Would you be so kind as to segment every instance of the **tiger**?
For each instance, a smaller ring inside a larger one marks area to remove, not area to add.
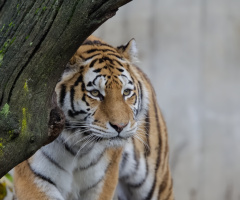
[[[169,150],[167,132],[165,122],[157,103],[155,91],[146,75],[137,67],[138,57],[138,51],[135,39],[130,40],[127,44],[115,47],[94,36],[89,36],[82,44],[69,61],[55,89],[58,105],[65,114],[66,121],[64,130],[53,142],[41,148],[31,157],[15,167],[14,178],[16,200],[23,200],[174,200],[173,185],[169,164]]]

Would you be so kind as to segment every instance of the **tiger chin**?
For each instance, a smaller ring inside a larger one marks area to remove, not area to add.
[[[136,43],[134,39],[126,44],[115,48],[96,37],[90,36],[80,47],[68,63],[62,76],[55,89],[57,96],[58,105],[64,112],[66,119],[65,128],[56,140],[37,151],[32,157],[15,167],[14,174],[14,179],[16,198],[20,200],[149,200],[173,200],[173,184],[169,168],[169,154],[167,133],[165,123],[157,103],[154,91],[147,77],[135,64],[137,60],[137,52]]]

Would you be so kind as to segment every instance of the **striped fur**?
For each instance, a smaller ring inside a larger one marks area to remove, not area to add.
[[[64,130],[55,141],[43,147],[27,160],[15,167],[15,187],[16,195],[19,200],[111,200],[173,200],[172,181],[168,161],[169,153],[166,127],[161,113],[157,104],[154,91],[149,81],[141,70],[134,65],[137,52],[135,41],[131,40],[128,44],[115,48],[91,35],[82,45],[71,59],[61,79],[56,87],[59,105],[66,115],[66,125]]]

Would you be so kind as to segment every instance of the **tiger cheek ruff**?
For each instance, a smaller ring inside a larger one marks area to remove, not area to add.
[[[168,163],[169,157],[168,141],[165,123],[157,103],[154,91],[146,75],[134,64],[137,59],[137,50],[135,40],[116,48],[91,35],[80,47],[69,62],[55,90],[57,94],[59,107],[64,111],[66,118],[66,127],[56,140],[37,151],[32,157],[15,167],[14,175],[16,198],[20,200],[128,200],[173,200],[172,181]]]

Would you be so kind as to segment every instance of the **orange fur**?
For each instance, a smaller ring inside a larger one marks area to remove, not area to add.
[[[36,177],[32,172],[29,167],[26,160],[17,166],[15,167],[14,180],[14,184],[18,186],[19,187],[15,187],[15,192],[18,199],[31,200],[38,199],[45,200],[49,200],[49,199],[44,192],[39,189],[34,182],[34,180]],[[31,192],[25,192],[26,190]]]

